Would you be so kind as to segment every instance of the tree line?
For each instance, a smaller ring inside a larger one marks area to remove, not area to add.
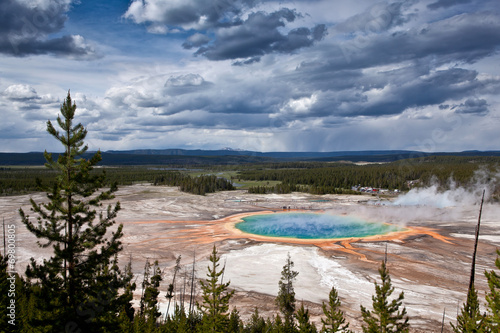
[[[285,183],[281,183],[273,186],[250,186],[248,189],[248,193],[257,194],[267,194],[271,193],[280,194],[285,194],[295,192],[304,192],[313,194],[317,195],[330,194],[345,194],[358,195],[362,193],[349,189],[333,187],[334,186],[301,185]]]
[[[407,191],[413,186],[409,181],[418,180],[420,185],[427,185],[433,182],[446,189],[451,178],[459,185],[465,186],[473,182],[474,174],[481,167],[493,174],[497,173],[496,167],[500,161],[499,157],[472,156],[468,157],[456,156],[428,156],[417,159],[402,160],[384,164],[356,165],[351,163],[297,162],[258,164],[249,164],[234,166],[211,166],[200,169],[208,174],[230,169],[238,171],[238,175],[231,178],[232,182],[241,179],[251,181],[279,181],[278,186],[250,186],[249,193],[276,193],[281,194],[299,191],[315,194],[354,194],[351,188],[358,185]],[[115,182],[119,185],[130,185],[137,182],[147,182],[159,185],[182,186],[183,190],[192,193],[209,193],[214,190],[218,191],[235,189],[221,179],[190,177],[183,171],[165,171],[165,166],[160,167],[148,166],[122,166],[91,170],[93,174],[105,172],[109,183]],[[1,167],[0,172],[0,195],[15,195],[33,192],[39,190],[35,179],[40,179],[43,183],[52,184],[56,176],[54,170],[31,167],[27,168]],[[494,191],[497,198],[500,194],[500,188],[498,185]]]
[[[232,184],[232,182],[226,179],[218,177],[215,175],[201,175],[197,177],[194,177],[174,171],[169,171],[154,178],[154,185],[159,185],[178,186],[181,191],[200,195],[204,195],[207,193],[212,193],[220,191],[234,190],[235,188]]]
[[[105,173],[108,183],[115,183],[118,185],[124,186],[142,182],[151,183],[158,185],[180,186],[184,183],[187,192],[195,193],[195,187],[205,187],[205,183],[210,183],[207,187],[210,189],[204,193],[210,193],[214,187],[218,189],[215,191],[234,189],[229,186],[231,182],[229,181],[224,182],[219,179],[215,179],[202,177],[202,180],[198,179],[194,179],[190,180],[188,175],[180,171],[166,171],[165,167],[143,166],[121,166],[117,167],[100,168],[92,170],[90,174],[98,174]],[[57,174],[54,170],[38,167],[2,167],[0,170],[0,196],[15,195],[30,193],[40,190],[37,179],[43,183],[49,185],[54,184]],[[202,169],[209,173],[220,171],[222,167],[220,167]]]
[[[416,180],[420,186],[436,183],[443,189],[449,188],[451,178],[457,186],[467,186],[475,183],[474,174],[482,168],[490,178],[495,178],[499,159],[495,157],[473,157],[431,156],[419,159],[404,160],[383,164],[357,165],[350,163],[333,163],[327,166],[322,163],[289,163],[287,168],[283,168],[283,164],[279,164],[279,168],[272,165],[249,168],[241,171],[234,178],[250,181],[280,181],[285,188],[316,194],[352,194],[351,188],[358,185],[404,191],[411,189],[415,185],[409,181]],[[248,192],[255,193],[265,193],[276,191],[269,187],[267,188],[254,188]],[[500,187],[497,183],[495,190],[496,195],[500,194]]]

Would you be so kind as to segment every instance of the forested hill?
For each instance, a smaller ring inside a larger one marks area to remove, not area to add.
[[[361,161],[372,162],[391,162],[403,159],[433,156],[500,156],[500,151],[480,151],[446,152],[427,153],[415,151],[397,150],[355,151],[323,152],[258,152],[227,149],[217,150],[190,150],[176,149],[154,150],[144,150],[114,151],[103,152],[101,165],[234,165],[252,163],[266,163],[290,161],[348,161],[357,162]],[[0,153],[0,165],[43,165],[45,161],[42,152],[32,152],[28,153]]]
[[[198,156],[194,155],[190,156],[174,155],[148,155],[124,153],[113,153],[103,152],[101,165],[121,166],[132,165],[175,165],[179,166],[190,165],[236,165],[250,163],[264,163],[277,162],[277,160],[270,158],[251,156],[234,156],[230,155],[226,156]],[[19,166],[32,165],[43,165],[45,161],[43,153],[33,152],[28,153],[0,153],[0,165],[6,166],[13,165]],[[82,157],[87,159],[91,157],[94,153],[85,153]],[[57,153],[54,153],[52,158],[57,159]]]
[[[105,153],[114,154],[151,155],[184,156],[244,156],[261,157],[275,159],[298,160],[340,160],[344,159],[362,161],[374,161],[383,158],[387,159],[388,162],[397,160],[424,156],[439,155],[468,156],[500,156],[500,151],[479,151],[447,152],[425,153],[417,151],[401,150],[374,150],[352,151],[313,152],[262,152],[242,150],[237,150],[228,148],[217,150],[196,150],[174,149],[145,149],[122,151],[108,151]]]

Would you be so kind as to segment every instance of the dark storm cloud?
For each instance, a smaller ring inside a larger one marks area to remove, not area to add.
[[[137,23],[160,23],[172,26],[189,26],[194,24],[198,24],[202,21],[205,28],[226,27],[240,24],[240,15],[243,9],[248,8],[252,8],[259,1],[253,0],[213,0],[209,1],[203,0],[188,0],[168,3],[162,0],[152,0],[148,1],[138,0],[134,0],[130,5],[123,17],[132,19]]]
[[[287,117],[305,118],[335,115],[344,117],[393,115],[401,113],[410,108],[430,106],[460,100],[480,94],[499,94],[499,80],[492,77],[479,79],[477,71],[460,68],[460,64],[470,64],[498,52],[500,44],[500,16],[488,13],[476,13],[459,15],[420,27],[393,33],[375,33],[349,42],[350,48],[336,48],[331,44],[317,49],[324,57],[315,56],[315,61],[304,61],[296,69],[295,73],[283,75],[282,80],[307,96],[315,95],[316,99],[308,112],[300,113],[287,112]],[[456,112],[484,114],[487,106],[473,99],[468,102],[456,107]],[[437,70],[439,66],[448,66],[452,64],[452,68]]]
[[[4,50],[4,53],[16,56],[39,55],[46,54],[50,54],[58,56],[80,59],[92,59],[100,57],[96,52],[94,48],[86,43],[81,36],[63,36],[63,37],[46,40],[18,40],[13,44],[0,44],[0,52]]]
[[[482,13],[480,14],[463,14],[429,24],[423,27],[416,28],[406,31],[401,31],[393,33],[359,38],[346,42],[340,45],[342,56],[336,55],[336,58],[331,61],[331,65],[337,68],[362,68],[430,57],[442,64],[455,61],[464,63],[472,63],[497,51],[500,44],[500,16],[490,13]]]
[[[17,33],[28,34],[38,36],[56,32],[62,29],[67,18],[65,13],[68,9],[68,3],[60,1],[54,1],[46,8],[28,6],[26,2],[14,1],[2,1],[0,4],[0,32],[3,36],[12,33]]]
[[[134,0],[123,17],[131,19],[137,23],[156,24],[163,24],[170,27],[179,27],[187,31],[195,31],[182,45],[185,49],[198,48],[194,55],[202,55],[211,60],[219,60],[234,59],[239,66],[256,62],[259,57],[272,52],[287,53],[306,47],[310,47],[313,43],[322,39],[326,33],[326,25],[320,24],[312,28],[300,27],[287,32],[280,32],[288,24],[303,16],[292,9],[284,8],[270,13],[263,11],[249,12],[262,1],[246,0],[237,1],[227,0],[206,1],[202,0],[187,0],[181,3],[167,3],[157,0],[152,0],[145,2],[141,0]]]
[[[454,109],[456,113],[478,114],[483,114],[488,113],[488,104],[486,100],[482,99],[472,98],[468,98],[465,102],[455,106],[451,109]]]
[[[185,49],[191,49],[195,47],[199,47],[210,42],[211,38],[203,34],[197,33],[188,38],[182,45]]]
[[[477,72],[463,69],[450,69],[435,72],[429,75],[416,78],[386,94],[382,100],[370,105],[370,103],[358,110],[355,107],[353,111],[355,114],[379,116],[377,115],[397,114],[402,112],[409,108],[440,104],[449,100],[455,100],[467,95],[481,90],[482,86],[481,82],[477,80]]]
[[[430,4],[427,6],[429,9],[433,9],[446,8],[461,4],[471,3],[473,1],[471,0],[439,0],[435,2]]]
[[[383,71],[379,70],[374,71],[346,70],[334,71],[326,65],[322,66],[318,64],[305,66],[298,69],[296,74],[283,77],[290,82],[294,82],[296,88],[304,94],[316,94],[316,100],[307,113],[292,116],[301,118],[316,117],[323,117],[332,115],[346,117],[369,116],[375,117],[402,113],[408,109],[442,104],[448,101],[459,100],[467,96],[472,96],[493,91],[499,92],[498,86],[500,80],[491,78],[487,80],[479,80],[477,71],[458,68],[452,68],[444,70],[437,70],[418,62],[412,62],[401,68]],[[484,104],[470,102],[457,108],[458,112],[481,113]]]
[[[202,110],[187,110],[175,114],[159,117],[139,120],[140,124],[144,126],[152,126],[151,131],[163,131],[162,126],[186,126],[192,128],[220,128],[237,130],[243,127],[248,130],[265,127],[269,125],[269,119],[266,115],[252,114],[226,114],[228,113],[219,114]]]
[[[274,52],[289,53],[304,47],[311,46],[313,43],[322,39],[326,33],[326,29],[325,25],[319,25],[312,29],[302,27],[292,30],[285,34],[280,32],[279,28],[285,27],[286,23],[295,21],[300,15],[293,10],[285,8],[272,13],[260,12],[251,13],[248,17],[241,25],[227,29],[220,29],[217,33],[212,45],[201,47],[195,54],[204,56],[211,60],[218,60],[248,58],[253,58]]]
[[[44,54],[52,54],[60,56],[67,56],[77,58],[92,58],[96,56],[95,51],[84,40],[81,36],[66,36],[50,39],[47,38],[48,35],[59,32],[62,29],[67,18],[66,13],[69,9],[69,5],[68,1],[47,1],[45,5],[31,6],[25,2],[15,1],[4,1],[0,2],[0,53],[16,56],[22,56]]]

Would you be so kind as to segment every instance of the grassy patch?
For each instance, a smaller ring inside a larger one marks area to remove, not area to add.
[[[274,186],[281,183],[281,181],[243,181],[245,180],[238,181],[238,179],[234,179],[233,182],[234,183],[242,186],[234,186],[238,189],[248,189],[249,187],[264,186]]]

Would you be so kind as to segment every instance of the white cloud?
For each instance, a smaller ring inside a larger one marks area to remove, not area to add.
[[[148,33],[164,35],[168,33],[169,31],[168,27],[164,25],[160,24],[153,24],[147,27],[147,29]]]
[[[170,76],[167,81],[166,80],[165,86],[198,86],[204,83],[205,82],[204,78],[201,75],[197,74],[193,74],[192,73],[188,74],[175,76]]]
[[[296,99],[290,99],[283,108],[280,109],[280,112],[284,113],[299,114],[308,114],[311,110],[317,100],[317,94],[313,94],[309,97],[304,97]]]
[[[7,98],[14,100],[28,100],[35,99],[39,98],[36,91],[32,86],[24,84],[15,84],[17,85],[12,85],[5,89],[4,94]]]

